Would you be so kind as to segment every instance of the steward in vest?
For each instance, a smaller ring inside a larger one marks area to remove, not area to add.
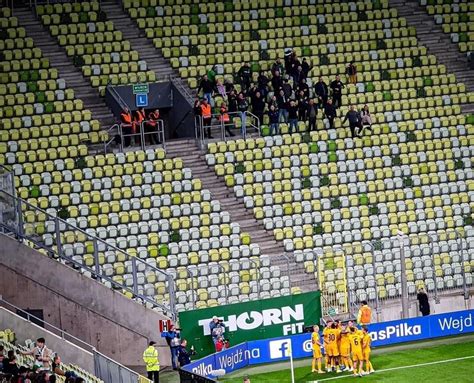
[[[207,101],[205,98],[203,98],[200,105],[202,118],[203,123],[204,135],[207,138],[213,138],[211,135],[211,127],[210,127],[212,120],[212,111],[211,106]]]
[[[369,325],[371,321],[371,317],[372,313],[371,308],[368,306],[367,301],[361,301],[361,306],[358,313],[357,320],[358,324],[364,326]]]
[[[229,136],[234,136],[234,135],[229,128],[233,127],[233,124],[229,115],[227,107],[225,103],[222,103],[220,109],[220,120],[223,124],[225,128],[225,130]]]
[[[145,125],[145,132],[147,133],[151,133],[151,132],[155,133],[155,134],[147,134],[145,138],[145,140],[148,135],[150,142],[151,145],[159,144],[159,138],[157,133],[156,135],[157,129],[158,131],[158,121],[160,117],[159,109],[155,109],[155,110],[149,113],[147,122]]]
[[[129,135],[133,133],[133,128],[132,115],[129,109],[128,108],[124,108],[121,113],[120,115],[120,119],[122,128],[122,132],[125,136],[124,140],[124,144],[126,147],[130,146],[131,142],[131,138]],[[121,138],[122,137],[119,137],[119,142]]]
[[[140,108],[135,112],[134,129],[134,133],[139,133],[141,132],[140,128],[142,124],[142,122],[146,120],[146,114],[144,108]],[[141,141],[141,136],[134,136],[137,137],[136,140],[139,144]]]
[[[156,342],[150,341],[148,346],[143,353],[143,360],[145,364],[147,373],[147,377],[155,383],[159,383],[159,374],[160,366],[158,356],[158,352],[156,348]]]

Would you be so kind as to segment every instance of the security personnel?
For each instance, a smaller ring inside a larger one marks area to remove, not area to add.
[[[372,311],[370,307],[368,306],[367,301],[361,301],[361,306],[358,313],[357,319],[357,323],[362,326],[366,326],[370,324],[371,322]]]
[[[212,111],[211,106],[204,97],[201,102],[201,113],[203,121],[204,137],[208,138],[212,138],[211,133]]]
[[[155,383],[159,383],[159,374],[160,366],[158,356],[158,352],[156,348],[156,342],[150,341],[148,346],[143,353],[143,360],[146,366],[147,375],[148,379],[152,380]]]
[[[125,135],[124,144],[126,147],[130,146],[131,140],[130,134],[134,133],[133,128],[134,130],[134,125],[132,121],[132,115],[129,109],[125,107],[122,111],[120,115],[120,117],[122,128],[122,133]]]

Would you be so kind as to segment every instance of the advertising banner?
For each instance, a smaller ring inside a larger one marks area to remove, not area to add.
[[[211,376],[210,371],[224,368],[227,373],[252,365],[285,361],[289,359],[289,351],[292,350],[294,359],[312,356],[310,332],[277,338],[249,341],[229,349],[223,352],[214,354],[195,362],[185,367],[186,370],[206,376]],[[461,311],[448,313],[373,324],[369,326],[369,332],[373,341],[372,346],[377,347],[400,343],[446,336],[465,334],[474,332],[473,318],[474,310]]]
[[[225,328],[224,336],[232,346],[246,341],[292,335],[302,333],[306,326],[320,323],[321,312],[320,295],[319,291],[301,294],[228,305],[211,308],[181,312],[179,316],[180,325],[182,329],[181,336],[188,340],[188,344],[193,345],[199,357],[205,356],[215,351],[209,326],[213,316],[216,316],[223,321]]]

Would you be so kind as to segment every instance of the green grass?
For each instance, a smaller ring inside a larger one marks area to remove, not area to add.
[[[311,374],[310,359],[298,362],[301,367],[295,368],[295,381],[299,383],[317,381],[323,381],[329,378],[337,378],[326,381],[339,383],[359,381],[366,382],[397,383],[413,382],[420,383],[426,382],[433,383],[437,382],[450,383],[474,383],[474,358],[457,361],[407,368],[403,367],[426,363],[431,363],[450,359],[474,356],[474,341],[470,340],[462,343],[454,343],[449,339],[445,339],[445,344],[433,346],[413,345],[408,349],[402,350],[386,348],[375,352],[371,359],[373,365],[376,371],[375,373],[361,378],[355,378],[348,373],[337,373]],[[291,382],[289,369],[273,371],[271,365],[267,365],[269,372],[252,374],[252,369],[247,370],[252,383],[271,382]],[[238,377],[230,376],[220,381],[230,383],[242,383],[242,369]],[[394,369],[387,371],[382,371],[385,369]]]

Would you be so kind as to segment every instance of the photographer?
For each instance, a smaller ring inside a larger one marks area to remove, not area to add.
[[[216,346],[217,341],[219,337],[223,336],[223,335],[225,331],[225,326],[222,319],[221,321],[217,316],[213,316],[212,320],[209,325],[210,330],[213,342]]]
[[[172,366],[173,370],[177,370],[177,359],[178,349],[180,345],[180,329],[176,328],[175,326],[171,325],[169,331],[160,333],[162,334],[160,335],[165,338],[168,345],[170,347],[171,357]]]
[[[191,356],[195,355],[196,353],[193,347],[192,346],[189,352],[186,348],[187,346],[187,340],[183,339],[178,349],[177,355],[180,366],[181,367],[182,367],[191,363]]]

